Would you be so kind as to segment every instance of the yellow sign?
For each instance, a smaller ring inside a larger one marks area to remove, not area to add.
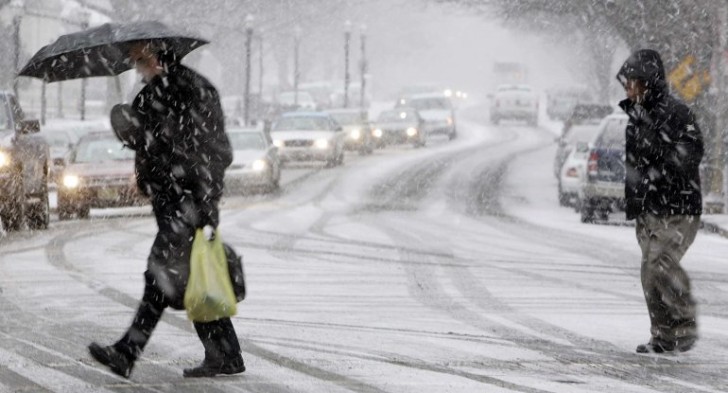
[[[706,88],[710,85],[711,79],[709,71],[703,69],[702,71],[694,69],[695,59],[694,55],[688,55],[670,72],[667,78],[673,88],[681,97],[687,101],[692,101]]]

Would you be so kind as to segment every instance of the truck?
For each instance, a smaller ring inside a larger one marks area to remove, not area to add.
[[[0,220],[5,231],[19,230],[26,226],[31,229],[46,229],[49,224],[50,207],[49,202],[50,150],[48,142],[40,134],[40,124],[38,120],[27,120],[13,92],[0,91]]]

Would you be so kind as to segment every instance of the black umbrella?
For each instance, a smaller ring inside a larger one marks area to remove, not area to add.
[[[209,42],[208,41],[183,32],[172,29],[160,22],[149,21],[124,24],[109,23],[79,32],[60,36],[55,42],[40,49],[21,70],[18,75],[40,78],[50,82],[89,77],[117,75],[132,68],[133,64],[128,60],[128,51],[129,43],[137,41],[156,41],[171,49],[175,56],[180,59],[196,48]]]

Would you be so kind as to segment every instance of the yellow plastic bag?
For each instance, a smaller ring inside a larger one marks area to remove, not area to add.
[[[192,245],[190,265],[190,272],[184,296],[184,305],[189,319],[196,322],[209,322],[235,315],[237,301],[232,286],[227,264],[227,260],[222,241],[217,230],[214,240],[210,241],[205,238],[202,229],[197,229]]]

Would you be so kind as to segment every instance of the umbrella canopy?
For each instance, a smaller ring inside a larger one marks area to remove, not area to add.
[[[108,23],[86,30],[61,36],[53,43],[43,47],[31,58],[18,75],[40,78],[50,82],[98,76],[110,76],[117,75],[132,68],[133,64],[128,59],[128,44],[137,41],[157,41],[165,44],[180,59],[196,48],[209,42],[208,41],[168,27],[160,22],[148,21],[125,24]]]

